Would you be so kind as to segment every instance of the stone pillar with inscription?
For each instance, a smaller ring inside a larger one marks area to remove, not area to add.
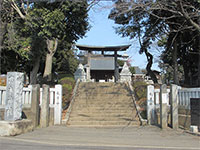
[[[154,96],[154,86],[150,85],[148,85],[147,88],[147,118],[148,124],[153,125],[151,124],[155,124],[155,117],[156,119],[155,111]]]
[[[21,119],[22,115],[22,94],[24,82],[24,75],[23,73],[15,72],[8,72],[7,75],[6,97],[5,107],[4,120],[0,121],[0,136],[13,136],[28,132],[32,131],[34,128],[31,120],[25,119]]]
[[[162,84],[164,85],[161,85],[160,90],[160,124],[161,128],[165,129],[166,128],[168,127],[168,123],[167,118],[168,113],[167,98],[167,88],[166,84]]]
[[[7,74],[7,78],[6,95],[5,110],[5,114],[4,119],[7,121],[13,121],[20,120],[22,115],[22,95],[24,79],[24,75],[23,73],[15,72],[8,72]]]

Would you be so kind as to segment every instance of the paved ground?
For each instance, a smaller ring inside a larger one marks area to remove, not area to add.
[[[200,150],[200,137],[198,136],[191,135],[180,130],[174,132],[172,129],[162,130],[159,128],[151,126],[140,127],[108,128],[81,128],[58,126],[53,126],[48,128],[38,129],[33,132],[13,137],[0,137],[0,150],[37,150]]]

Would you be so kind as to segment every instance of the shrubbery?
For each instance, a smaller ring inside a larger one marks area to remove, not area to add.
[[[142,81],[137,81],[133,83],[134,91],[135,91],[136,103],[140,106],[141,110],[139,111],[141,111],[141,115],[143,119],[147,119],[146,111],[147,101],[146,94],[147,96],[147,86],[146,82]]]
[[[62,75],[63,77],[59,80],[59,84],[61,84],[63,88],[63,99],[62,103],[63,101],[62,106],[65,107],[67,105],[69,105],[71,98],[73,89],[75,85],[75,81],[73,77],[70,75]]]

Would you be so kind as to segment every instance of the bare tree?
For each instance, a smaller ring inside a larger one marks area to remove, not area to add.
[[[177,81],[176,70],[177,72],[177,53],[176,51],[177,47],[177,43],[179,35],[186,31],[196,32],[195,38],[200,36],[200,27],[198,19],[200,18],[200,2],[196,0],[153,0],[117,0],[112,11],[111,12],[110,17],[117,23],[122,25],[122,27],[118,29],[119,33],[121,32],[122,36],[129,36],[130,38],[139,37],[143,40],[140,40],[141,48],[140,52],[145,52],[148,62],[147,69],[151,68],[151,65],[153,57],[149,57],[147,51],[150,45],[152,40],[158,39],[164,35],[168,36],[172,34],[174,38],[173,40],[169,42],[169,47],[173,47],[174,51],[174,76]],[[198,66],[199,72],[200,73],[200,66]],[[200,80],[200,74],[199,75],[199,82]],[[175,82],[178,84],[178,81]],[[199,60],[200,63],[200,57]]]

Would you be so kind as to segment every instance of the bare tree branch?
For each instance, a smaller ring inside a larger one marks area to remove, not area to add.
[[[183,5],[181,0],[180,3],[181,11],[184,17],[190,22],[192,26],[194,26],[199,33],[200,33],[200,26],[191,19],[186,11],[184,10]],[[200,15],[199,16],[200,18]]]
[[[98,4],[101,0],[91,0],[91,1],[88,5],[88,10],[87,8],[88,11],[94,6]]]
[[[16,11],[22,19],[25,19],[26,17],[21,11],[14,0],[11,0],[11,5]]]

